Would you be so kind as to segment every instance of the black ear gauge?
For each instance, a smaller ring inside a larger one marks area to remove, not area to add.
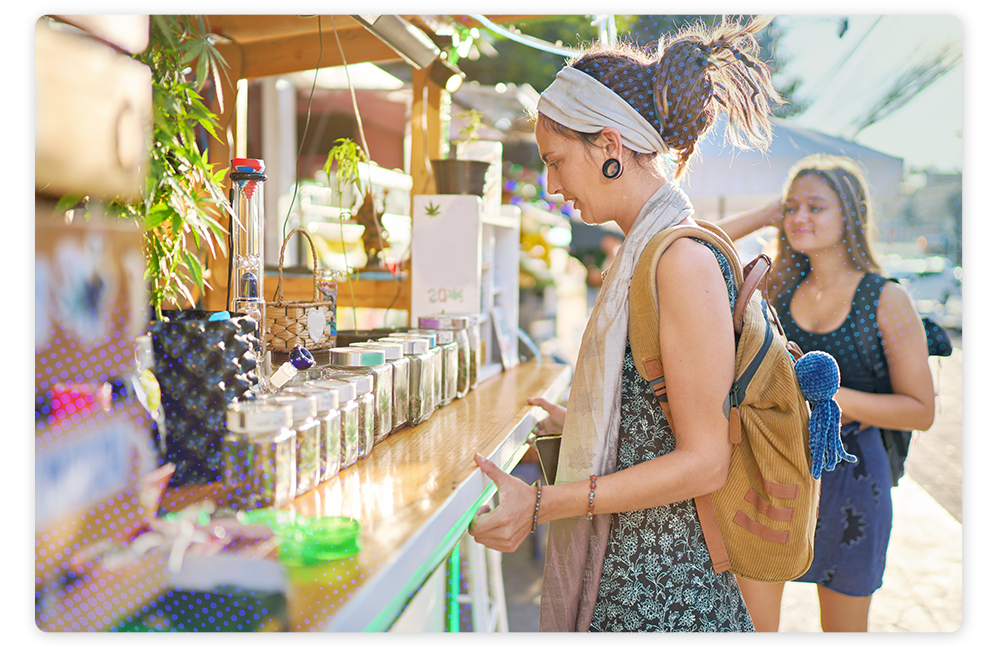
[[[604,164],[602,168],[602,172],[605,177],[609,179],[616,179],[622,174],[622,167],[620,161],[615,158],[609,158]]]

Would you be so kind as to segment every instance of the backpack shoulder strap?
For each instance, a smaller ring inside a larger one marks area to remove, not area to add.
[[[659,260],[668,247],[678,239],[685,237],[697,239],[711,244],[720,250],[730,265],[738,288],[744,285],[743,269],[731,240],[720,229],[704,227],[703,222],[696,226],[675,226],[659,232],[648,242],[640,256],[632,277],[629,300],[629,339],[637,369],[645,381],[663,377],[659,343],[659,308],[656,287],[656,268]],[[655,387],[653,392],[660,396]],[[738,298],[737,307],[741,306]]]
[[[889,379],[888,369],[881,346],[877,320],[877,313],[882,289],[887,280],[883,276],[873,273],[867,273],[860,281],[866,288],[859,288],[857,308],[852,308],[850,325],[854,342],[865,366],[872,372],[877,387],[886,383]]]

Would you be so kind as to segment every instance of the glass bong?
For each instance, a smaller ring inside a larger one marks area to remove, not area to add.
[[[235,288],[229,306],[231,313],[245,314],[257,323],[257,341],[255,351],[258,377],[266,377],[264,364],[265,346],[265,315],[266,303],[262,297],[264,272],[263,240],[264,232],[264,215],[263,184],[266,179],[264,162],[260,159],[234,158],[231,162],[230,178],[232,182],[231,198],[233,215],[230,231],[232,240],[230,286]]]

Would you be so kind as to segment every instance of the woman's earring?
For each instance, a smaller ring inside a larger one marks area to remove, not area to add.
[[[602,172],[605,177],[609,179],[616,179],[622,174],[622,167],[620,161],[615,158],[610,158],[603,164]]]

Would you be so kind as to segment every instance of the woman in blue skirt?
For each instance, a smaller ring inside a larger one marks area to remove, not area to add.
[[[841,370],[841,388],[835,398],[842,410],[842,437],[846,451],[857,457],[857,463],[842,463],[822,476],[820,507],[813,565],[798,581],[817,584],[823,631],[867,631],[871,594],[881,586],[892,519],[890,466],[878,427],[924,431],[933,424],[934,394],[925,331],[914,303],[903,287],[881,276],[867,236],[871,213],[867,183],[859,166],[848,158],[810,155],[792,167],[781,199],[755,211],[744,213],[719,223],[734,240],[767,226],[779,227],[778,256],[768,290],[788,339],[797,343],[803,351],[822,350],[834,356]],[[783,583],[763,584],[742,579],[738,580],[757,631],[777,631]],[[872,362],[887,364],[893,392],[877,394],[875,376],[855,344],[858,336],[880,338],[879,357]]]

